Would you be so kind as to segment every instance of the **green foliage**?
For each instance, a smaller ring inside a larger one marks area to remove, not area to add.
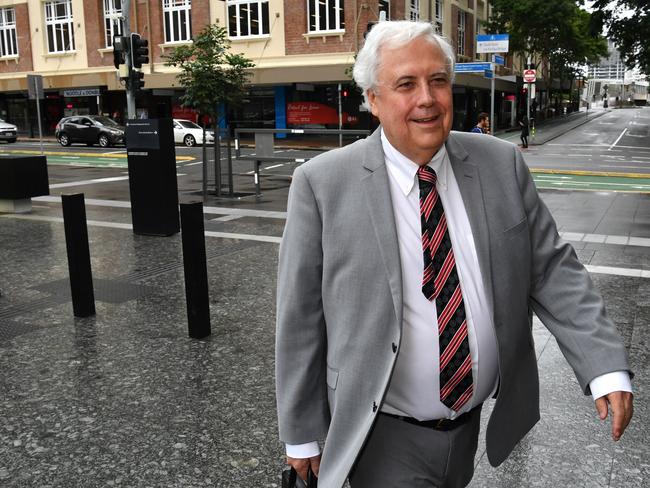
[[[605,26],[608,30],[608,37],[612,39],[617,46],[626,65],[630,68],[638,67],[645,75],[650,76],[650,44],[648,40],[650,36],[650,0],[620,0],[616,1],[606,0],[597,0],[593,5],[594,10],[595,27]]]
[[[174,48],[169,55],[165,55],[166,65],[179,68],[180,72],[177,76],[178,83],[186,89],[182,99],[183,106],[198,110],[200,114],[215,115],[219,104],[224,103],[232,105],[239,103],[245,93],[245,86],[254,63],[242,55],[229,52],[230,42],[226,29],[215,25],[208,25],[194,38],[192,43]]]
[[[511,51],[539,58],[551,59],[552,67],[556,69],[595,60],[607,53],[606,40],[593,28],[592,15],[578,7],[581,1],[571,0],[492,0],[492,17],[487,26],[489,32],[509,33]]]

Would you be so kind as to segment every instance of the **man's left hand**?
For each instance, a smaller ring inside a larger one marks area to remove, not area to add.
[[[633,413],[633,396],[631,392],[616,391],[595,400],[595,405],[601,420],[605,420],[608,414],[608,410],[611,409],[612,438],[615,442],[620,439],[631,420]]]

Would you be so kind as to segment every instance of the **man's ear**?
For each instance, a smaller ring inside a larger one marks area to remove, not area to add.
[[[368,89],[366,93],[367,95],[368,103],[370,106],[371,113],[376,117],[378,118],[379,116],[379,111],[376,104],[376,95],[374,90],[372,89]]]

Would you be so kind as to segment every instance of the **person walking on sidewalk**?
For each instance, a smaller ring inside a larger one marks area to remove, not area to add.
[[[520,137],[522,144],[522,148],[528,148],[529,124],[528,118],[523,112],[520,117],[518,122],[521,130]]]
[[[320,155],[297,168],[290,188],[285,229],[279,251],[276,345],[276,393],[280,440],[286,444],[287,461],[304,480],[310,468],[318,477],[319,488],[341,488],[348,477],[352,488],[465,487],[473,476],[483,401],[496,396],[486,433],[487,455],[491,465],[499,465],[540,418],[538,370],[530,320],[533,311],[552,332],[576,374],[583,393],[593,395],[598,416],[605,420],[611,407],[613,440],[619,440],[632,417],[632,397],[627,352],[590,278],[570,244],[562,240],[550,212],[539,195],[521,152],[505,140],[452,131],[453,105],[454,48],[427,22],[383,21],[372,27],[358,56],[352,73],[380,127],[368,138]]]
[[[475,133],[490,134],[490,124],[489,115],[485,112],[481,112],[478,116],[478,122],[476,126],[472,128],[470,132]]]

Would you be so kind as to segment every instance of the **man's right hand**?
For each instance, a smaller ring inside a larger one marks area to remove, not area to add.
[[[311,470],[318,478],[321,457],[320,453],[319,455],[313,457],[302,459],[294,458],[287,456],[287,463],[294,468],[298,475],[303,481],[307,480],[309,467]]]

